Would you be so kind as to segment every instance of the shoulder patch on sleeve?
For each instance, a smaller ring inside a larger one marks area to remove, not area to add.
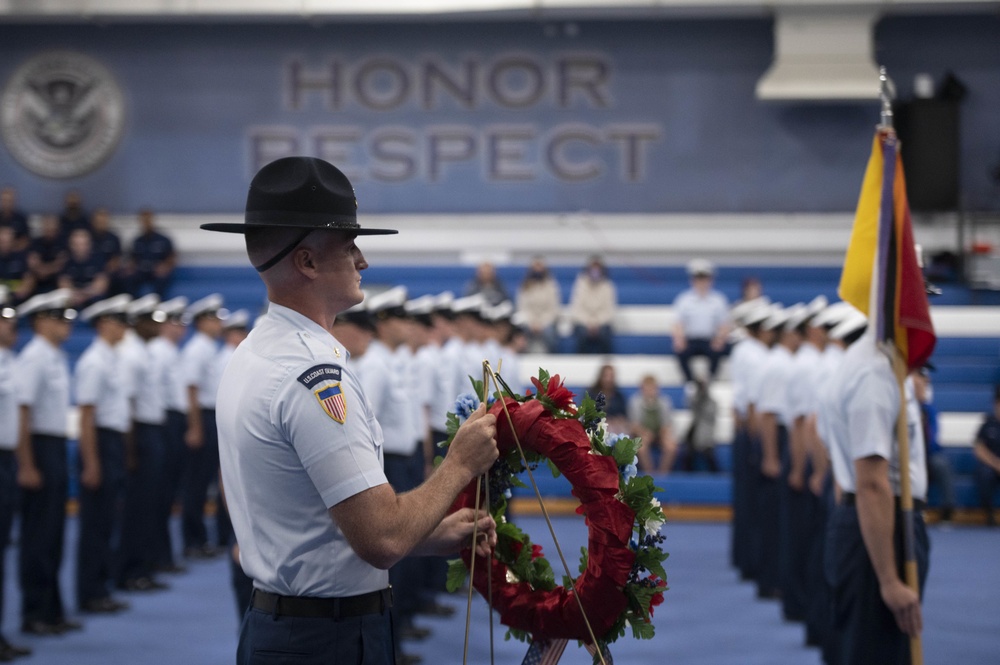
[[[310,368],[298,377],[298,381],[311,390],[317,401],[327,415],[336,422],[344,424],[346,420],[347,406],[344,390],[341,383],[341,367],[329,364],[321,364]]]
[[[342,370],[340,366],[329,364],[320,364],[310,368],[304,372],[298,377],[298,381],[308,388],[313,388],[325,382],[332,381],[340,381]]]

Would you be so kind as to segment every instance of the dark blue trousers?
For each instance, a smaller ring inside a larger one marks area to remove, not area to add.
[[[745,542],[741,570],[744,578],[756,581],[759,574],[760,565],[761,533],[763,520],[759,511],[760,495],[762,483],[762,477],[760,470],[762,450],[759,438],[748,433],[748,446],[745,475],[744,488],[747,504],[745,519]]]
[[[183,412],[167,410],[163,444],[162,468],[160,472],[157,486],[156,509],[156,565],[167,567],[174,565],[174,550],[171,536],[170,523],[180,487],[186,449],[184,438],[187,426],[187,417]]]
[[[776,597],[780,595],[781,581],[782,545],[784,517],[782,506],[782,487],[787,487],[787,466],[783,464],[781,474],[775,479],[764,477],[758,465],[758,499],[757,503],[759,535],[757,558],[757,574],[758,594],[764,597]],[[783,426],[778,426],[779,455],[783,458],[787,447],[787,432]]]
[[[21,494],[21,518],[19,560],[19,575],[22,592],[22,618],[25,622],[40,621],[52,624],[64,621],[65,615],[59,585],[59,572],[62,562],[68,486],[68,470],[66,438],[34,433],[31,442],[35,463],[41,475],[43,484],[39,490],[23,490]]]
[[[201,409],[203,437],[203,445],[197,449],[187,448],[186,470],[183,491],[183,506],[182,531],[185,548],[200,548],[208,544],[208,535],[205,523],[205,507],[209,486],[217,480],[219,465],[218,436],[214,409]]]
[[[824,572],[824,559],[826,547],[826,533],[830,514],[833,508],[833,485],[832,476],[828,476],[824,492],[818,497],[810,494],[814,503],[813,517],[810,526],[810,547],[807,570],[807,596],[808,600],[806,624],[807,644],[821,647],[825,663],[831,664],[838,662],[839,637],[832,625],[832,604],[831,591]]]
[[[841,647],[840,662],[844,665],[907,665],[910,661],[909,638],[898,629],[894,616],[882,600],[878,580],[867,553],[861,533],[856,507],[840,505],[834,508],[828,525],[825,560],[826,575],[832,589],[833,607],[833,627],[839,634]],[[929,542],[921,513],[914,512],[915,551],[918,568],[919,588],[923,590],[928,570]],[[902,514],[896,511],[894,542],[899,575],[903,579],[903,537]]]
[[[389,611],[338,620],[327,618],[302,618],[272,615],[257,609],[249,609],[243,617],[235,665],[379,665],[394,665],[392,620]]]
[[[165,428],[161,425],[135,423],[136,466],[128,474],[126,485],[125,502],[120,549],[120,565],[117,578],[120,584],[142,577],[150,577],[154,572],[158,550],[156,538],[157,530],[157,504],[159,476],[163,458]]]
[[[787,482],[787,474],[785,472],[781,498],[782,502],[781,513],[782,517],[780,543],[782,550],[780,554],[782,602],[784,619],[792,621],[804,621],[807,607],[806,582],[808,557],[810,541],[810,525],[814,508],[811,492],[806,488],[800,491],[792,489]],[[789,449],[786,445],[786,467],[790,472],[790,460],[787,459]],[[809,472],[808,468],[804,477],[808,480]]]
[[[4,594],[6,566],[6,549],[9,544],[14,513],[17,501],[16,464],[14,450],[0,450],[0,623],[2,623],[2,617],[5,598]]]
[[[77,556],[76,594],[78,606],[82,608],[88,602],[109,597],[115,558],[113,540],[121,525],[120,509],[125,487],[125,454],[123,433],[101,428],[97,432],[97,443],[101,474],[101,486],[94,490],[80,486],[79,515],[79,536]]]
[[[733,513],[731,539],[731,564],[741,572],[742,576],[746,578],[746,566],[747,522],[748,514],[752,509],[748,492],[747,476],[750,454],[750,440],[746,425],[737,425],[732,446],[732,472],[733,492],[732,505]]]
[[[416,613],[421,601],[421,592],[425,585],[426,568],[420,558],[411,556],[403,559],[389,569],[389,580],[393,590],[394,605],[392,611],[394,622],[401,628],[409,624]],[[420,484],[423,472],[423,459],[422,450],[418,447],[417,451],[410,455],[384,454],[384,470],[389,483],[398,494],[414,489]]]
[[[690,366],[690,360],[694,357],[702,356],[708,359],[709,363],[709,375],[708,379],[712,379],[716,376],[721,358],[724,354],[724,350],[718,351],[712,349],[711,344],[712,339],[700,338],[687,339],[687,344],[684,351],[677,353],[677,359],[686,381],[690,382],[694,379]]]

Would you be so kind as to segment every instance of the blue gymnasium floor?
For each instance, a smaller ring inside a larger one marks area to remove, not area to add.
[[[616,664],[681,663],[688,665],[814,665],[822,662],[817,650],[804,647],[802,626],[783,622],[777,602],[756,600],[752,585],[740,581],[728,564],[729,525],[721,523],[675,523],[666,524],[670,590],[655,616],[656,638],[648,641],[623,640],[612,647]],[[127,595],[133,609],[114,617],[86,618],[84,631],[54,638],[27,638],[17,633],[19,596],[13,580],[16,550],[8,550],[8,583],[2,628],[6,637],[35,649],[33,657],[18,662],[46,665],[220,665],[234,663],[237,623],[226,562],[222,559],[192,564],[186,574],[165,578],[173,585],[169,591]],[[924,606],[925,630],[924,636],[925,662],[970,665],[996,664],[1000,657],[1000,530],[977,527],[931,528],[932,560]],[[407,644],[408,651],[421,655],[427,665],[462,663],[466,596],[454,595],[441,598],[459,610],[451,619],[418,619],[434,632],[426,642]],[[468,663],[489,664],[489,633],[484,602],[475,598]],[[578,552],[586,537],[580,518],[557,518],[554,524],[564,552]],[[520,642],[504,642],[502,628],[495,626],[495,662],[500,665],[519,665],[527,647]],[[523,518],[519,521],[559,567],[541,518]],[[560,663],[590,665],[586,652],[571,643]],[[73,557],[68,555],[63,568],[64,599],[72,603]],[[67,554],[74,551],[77,523],[71,519],[67,532]]]

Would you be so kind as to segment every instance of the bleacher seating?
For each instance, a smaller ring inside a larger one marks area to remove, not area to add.
[[[975,291],[958,285],[944,284],[944,293],[932,302],[939,338],[933,359],[935,402],[941,414],[941,436],[957,472],[960,504],[976,505],[971,476],[974,465],[970,444],[983,413],[991,409],[993,385],[1000,383],[1000,306],[1000,294]],[[673,319],[671,302],[688,284],[682,267],[644,266],[611,266],[620,302],[613,359],[623,390],[630,395],[645,372],[654,374],[677,407],[677,427],[682,430],[687,421],[680,375],[674,360],[669,332]],[[789,304],[807,300],[821,294],[835,300],[840,268],[825,266],[721,266],[716,286],[729,298],[736,298],[743,277],[758,276],[772,300]],[[171,293],[196,298],[218,291],[224,295],[228,307],[260,311],[267,297],[262,283],[250,266],[182,266],[177,270]],[[399,284],[406,285],[413,296],[450,290],[460,294],[473,271],[469,266],[390,265],[372,267],[363,273],[364,288],[377,290]],[[607,358],[570,354],[570,340],[566,336],[559,354],[523,358],[521,365],[523,385],[539,366],[563,375],[573,390],[581,395]],[[725,505],[730,493],[728,474],[693,474],[673,474],[659,485],[666,487],[662,501]],[[724,470],[729,466],[728,445],[732,430],[727,370],[724,362],[720,380],[713,389],[722,409],[717,435],[720,445],[717,449]],[[74,362],[93,336],[87,325],[77,324],[66,348]],[[524,266],[500,266],[497,271],[512,297],[524,272]],[[552,270],[562,288],[565,303],[579,267],[555,266]],[[556,481],[543,481],[547,491],[561,495],[569,492]]]

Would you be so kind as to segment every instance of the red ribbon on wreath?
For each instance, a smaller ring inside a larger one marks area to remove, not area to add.
[[[522,404],[510,398],[504,398],[522,448],[534,451],[550,459],[572,485],[572,493],[582,502],[578,512],[584,514],[589,531],[587,568],[576,580],[574,586],[596,637],[601,640],[626,608],[627,600],[622,590],[631,572],[636,554],[629,547],[635,513],[615,497],[619,490],[619,471],[613,458],[592,452],[589,437],[578,419],[555,419],[540,402],[532,400]],[[478,557],[472,584],[486,599],[491,576],[493,605],[504,625],[529,632],[534,639],[573,639],[590,643],[591,638],[576,601],[569,590],[561,586],[549,591],[532,589],[527,582],[508,582],[506,565],[494,558],[491,571],[486,557]],[[497,418],[497,441],[501,457],[517,447],[502,405],[497,402],[490,410]],[[455,508],[475,506],[476,484],[474,480],[456,500]],[[470,567],[471,549],[461,552],[466,566]]]

